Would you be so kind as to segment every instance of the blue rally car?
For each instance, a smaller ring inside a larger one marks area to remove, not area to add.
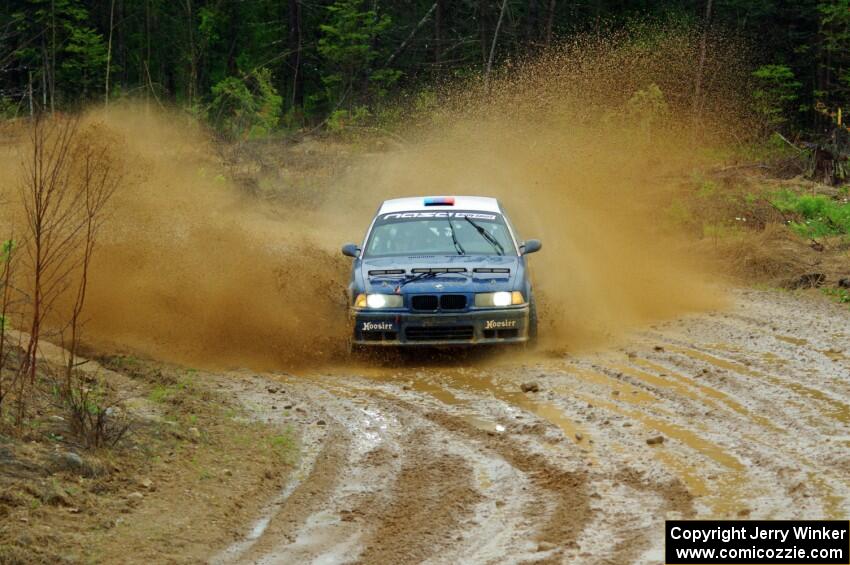
[[[535,339],[537,332],[537,316],[526,256],[542,249],[540,240],[518,241],[516,233],[498,201],[494,198],[457,196],[405,198],[384,201],[368,229],[363,247],[351,243],[342,247],[343,254],[354,258],[349,294],[350,318],[353,324],[352,345],[447,345],[521,343]]]

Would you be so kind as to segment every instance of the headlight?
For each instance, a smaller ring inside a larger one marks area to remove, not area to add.
[[[401,295],[387,294],[359,294],[355,301],[355,308],[362,308],[379,309],[388,308],[400,308],[403,304],[403,298]]]
[[[520,291],[504,292],[480,293],[476,294],[474,303],[476,307],[502,307],[510,305],[520,305],[525,303],[525,299]]]

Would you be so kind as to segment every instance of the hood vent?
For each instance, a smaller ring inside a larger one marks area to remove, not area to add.
[[[474,271],[476,273],[483,273],[494,274],[492,273],[509,274],[511,272],[509,268],[475,268]]]
[[[463,273],[467,272],[467,269],[462,267],[450,267],[448,268],[414,268],[411,272],[416,274],[419,273]]]
[[[369,276],[390,275],[400,275],[405,274],[405,269],[389,269],[385,270],[372,270],[368,271]]]

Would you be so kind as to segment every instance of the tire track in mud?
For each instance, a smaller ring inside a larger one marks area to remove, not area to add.
[[[850,334],[847,315],[826,305],[813,307],[804,299],[755,292],[738,294],[733,310],[664,323],[634,335],[616,349],[560,358],[541,356],[516,363],[505,357],[461,367],[442,361],[392,367],[351,367],[286,379],[330,425],[322,445],[335,445],[336,460],[313,468],[328,467],[326,481],[309,475],[278,508],[267,530],[250,551],[234,561],[272,563],[297,559],[366,563],[461,562],[655,563],[662,559],[664,518],[830,518],[850,514],[850,430],[845,411],[850,395],[850,376],[842,343]],[[536,394],[519,392],[520,383],[535,379],[542,389]],[[803,308],[813,312],[814,322],[799,319]],[[647,438],[663,435],[662,445],[647,445]]]
[[[364,541],[364,550],[357,560],[358,563],[395,563],[420,562],[428,558],[436,548],[443,546],[448,538],[473,514],[473,507],[482,498],[473,485],[472,468],[463,458],[456,455],[435,453],[422,432],[409,437],[414,446],[389,491],[390,503],[376,510],[372,505],[361,508],[359,513],[380,523]]]
[[[270,520],[270,524],[246,552],[230,551],[222,562],[283,563],[299,560],[324,560],[332,562],[407,563],[418,562],[440,548],[446,549],[465,540],[452,532],[468,533],[478,520],[486,520],[488,513],[481,508],[483,500],[526,500],[516,485],[526,483],[523,477],[505,476],[506,470],[458,441],[403,405],[390,402],[384,397],[320,383],[308,385],[314,406],[320,405],[339,432],[329,433],[312,471],[280,506]],[[355,423],[359,413],[394,421],[362,445],[364,427]],[[476,483],[476,476],[495,473],[509,480],[483,487]],[[506,515],[500,516],[499,523],[510,523],[513,501]],[[352,488],[352,484],[371,482],[371,488]],[[478,544],[475,536],[467,536],[466,543]],[[495,524],[489,524],[488,536],[496,533]],[[497,547],[492,559],[505,548]]]
[[[567,463],[561,466],[548,460],[545,451],[552,449],[551,434],[560,432],[557,417],[554,423],[539,418],[536,414],[526,413],[523,417],[534,421],[517,425],[504,420],[503,433],[492,432],[492,427],[482,427],[483,420],[493,415],[484,412],[471,419],[468,414],[458,415],[447,413],[447,407],[431,404],[426,411],[418,401],[402,397],[398,387],[382,383],[381,393],[386,394],[394,388],[399,395],[393,404],[419,412],[454,435],[462,435],[465,443],[495,452],[516,469],[530,477],[534,489],[532,504],[526,504],[523,513],[530,526],[514,534],[514,552],[526,542],[535,542],[527,549],[536,561],[548,557],[553,560],[565,550],[574,550],[569,556],[576,557],[581,546],[576,541],[586,531],[594,518],[588,500],[595,499],[598,506],[604,508],[608,497],[601,484],[605,482],[649,494],[660,501],[646,504],[686,515],[692,514],[691,498],[685,486],[674,478],[658,482],[650,480],[633,470],[620,471],[614,476],[602,471],[589,473],[585,470],[566,470],[562,467],[581,467],[586,455],[574,443],[558,438],[568,455]],[[641,546],[632,539],[625,538],[613,551],[611,562],[628,562]],[[456,406],[464,391],[446,387],[438,396],[450,398]],[[622,536],[623,525],[609,523],[605,525],[608,535]],[[358,394],[369,394],[369,389],[349,381],[347,385],[356,387]],[[537,443],[544,445],[542,453],[531,452],[527,449]],[[596,484],[596,491],[588,495],[590,482]],[[489,386],[478,382],[477,389]]]

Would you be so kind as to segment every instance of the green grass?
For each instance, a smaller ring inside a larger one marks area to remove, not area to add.
[[[842,288],[836,288],[829,287],[825,288],[821,288],[821,291],[827,296],[831,298],[835,301],[841,304],[850,304],[850,291],[846,289]]]
[[[157,385],[148,395],[149,400],[156,403],[162,403],[166,401],[172,397],[175,391],[173,387],[160,385]]]
[[[190,394],[194,392],[193,383],[186,377],[175,384],[167,385],[157,384],[148,395],[148,399],[152,401],[152,402],[161,403],[172,400],[177,396],[182,393]]]
[[[846,236],[850,235],[850,202],[840,202],[823,195],[802,195],[789,191],[782,191],[774,195],[772,202],[777,209],[793,217],[789,224],[790,228],[800,236],[812,239],[822,237],[842,235]]]
[[[282,434],[276,435],[269,438],[269,447],[276,453],[280,460],[288,464],[293,464],[298,451],[297,447],[297,443],[291,428],[286,426]]]

